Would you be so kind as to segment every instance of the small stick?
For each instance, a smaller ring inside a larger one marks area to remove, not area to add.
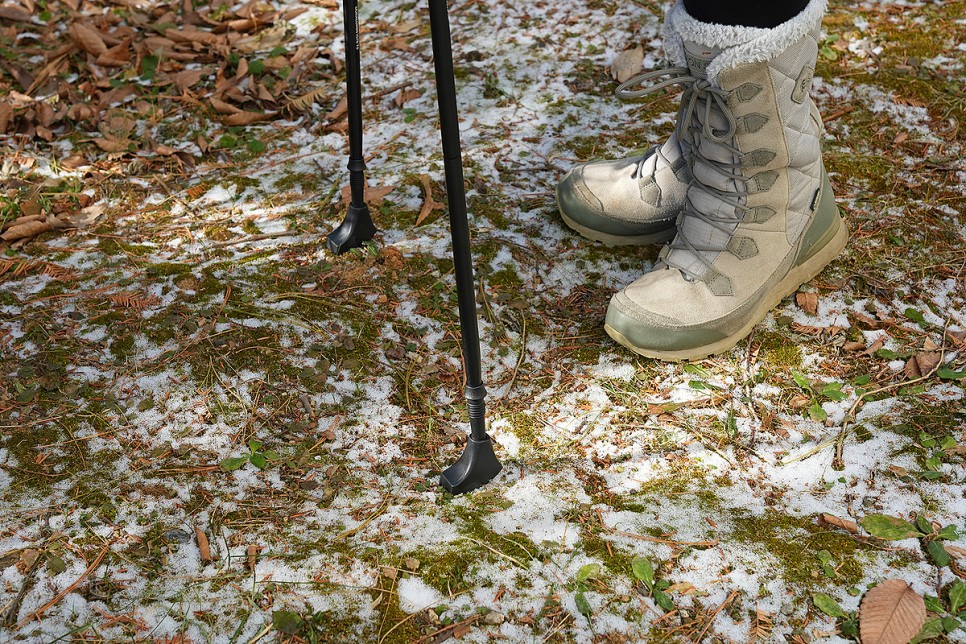
[[[247,237],[222,242],[218,242],[212,245],[215,248],[221,248],[239,244],[283,237],[300,235],[301,233],[298,231],[287,230],[273,233],[267,233],[247,236]]]
[[[709,541],[681,541],[669,540],[626,532],[614,529],[609,531],[626,537],[658,543],[673,545],[678,545],[700,547],[714,547],[721,542],[717,539]]]
[[[111,546],[121,538],[119,537],[108,543],[101,551],[80,577],[45,604],[16,624],[15,629],[20,629],[30,621],[39,617],[45,612],[56,604],[75,589],[84,579],[98,567],[109,551]]]
[[[39,550],[36,557],[24,577],[23,585],[16,596],[10,604],[6,614],[3,619],[2,623],[8,626],[13,625],[16,621],[22,602],[28,590],[32,584],[33,580],[42,558]]]
[[[739,591],[735,590],[717,607],[709,617],[709,621],[695,639],[694,642],[700,642],[704,635],[714,622],[717,616],[726,605],[730,604],[739,593]]]

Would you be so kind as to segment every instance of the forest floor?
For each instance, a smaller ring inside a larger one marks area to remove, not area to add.
[[[608,248],[579,238],[559,220],[554,185],[574,162],[644,149],[673,130],[675,92],[646,103],[618,103],[610,66],[621,52],[641,46],[644,69],[661,64],[659,2],[458,0],[451,10],[491,433],[505,468],[494,483],[458,498],[438,488],[439,471],[460,455],[466,432],[455,298],[427,16],[423,3],[369,0],[361,8],[369,195],[379,232],[366,247],[337,257],[325,250],[324,237],[341,219],[347,178],[341,9],[334,0],[225,4],[6,0],[0,7],[0,222],[0,640],[25,642],[188,641],[534,642],[843,641],[855,639],[861,599],[888,578],[908,582],[907,600],[926,609],[921,639],[966,641],[960,614],[966,601],[964,521],[966,285],[965,2],[833,2],[828,12],[813,93],[826,123],[825,160],[852,238],[843,256],[769,315],[735,350],[698,363],[666,364],[635,356],[609,340],[601,326],[609,297],[654,263],[657,247]]]

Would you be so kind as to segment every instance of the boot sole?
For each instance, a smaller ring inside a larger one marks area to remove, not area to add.
[[[585,238],[602,243],[609,246],[622,246],[656,244],[662,244],[670,241],[676,235],[676,220],[669,220],[668,227],[655,232],[639,235],[617,235],[605,233],[584,226],[567,216],[560,206],[558,195],[557,206],[561,217],[568,227],[575,231]]]
[[[747,323],[736,333],[723,339],[707,345],[676,351],[659,351],[635,346],[623,335],[605,323],[605,330],[611,338],[632,351],[643,356],[670,362],[703,359],[711,355],[727,351],[748,335],[759,322],[786,297],[795,292],[799,286],[815,277],[844,250],[849,237],[847,227],[841,217],[836,215],[837,227],[827,236],[828,240],[817,252],[800,264],[792,268],[786,276],[765,296],[754,310]]]

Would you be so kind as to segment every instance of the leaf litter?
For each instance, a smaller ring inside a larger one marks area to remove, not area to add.
[[[947,57],[957,17],[921,2],[916,13],[891,2],[831,6],[815,92],[830,132],[826,161],[854,236],[846,255],[768,318],[742,348],[696,365],[665,365],[635,358],[611,345],[599,327],[608,295],[656,259],[654,249],[605,250],[575,237],[556,217],[552,189],[574,161],[644,148],[667,133],[674,116],[671,102],[626,106],[613,99],[614,79],[657,66],[660,18],[650,5],[459,3],[453,9],[467,183],[476,253],[490,427],[506,471],[487,489],[455,500],[437,491],[438,471],[458,456],[465,431],[447,225],[431,216],[444,202],[426,15],[409,4],[380,0],[361,7],[370,206],[382,232],[364,249],[336,259],[323,250],[323,237],[340,219],[347,180],[341,18],[336,1],[281,4],[6,3],[0,13],[0,41],[23,54],[0,65],[3,161],[0,358],[0,490],[7,512],[0,543],[4,629],[28,641],[75,637],[246,640],[271,633],[309,639],[345,632],[362,641],[415,641],[428,638],[594,641],[844,639],[883,637],[900,606],[916,603],[902,627],[923,637],[963,638],[963,430],[964,242],[961,65]],[[890,614],[880,596],[900,583],[905,589]],[[904,39],[925,29],[929,42]]]

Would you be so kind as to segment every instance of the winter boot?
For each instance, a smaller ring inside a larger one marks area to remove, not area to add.
[[[557,202],[562,218],[567,225],[585,237],[611,245],[624,245],[667,242],[675,235],[675,219],[683,207],[689,176],[685,161],[682,157],[676,137],[672,135],[663,145],[653,147],[639,157],[616,160],[596,161],[577,165],[566,174],[557,187]]]
[[[849,235],[835,203],[821,157],[822,120],[808,94],[817,56],[817,41],[826,0],[813,0],[795,17],[772,29],[726,26],[700,22],[689,16],[680,0],[667,14],[663,39],[674,68],[643,74],[640,79],[665,75],[685,87],[676,130],[691,177],[675,240],[663,249],[655,269],[614,295],[607,311],[605,328],[611,337],[641,355],[667,360],[697,359],[732,348],[784,298],[818,273],[843,250]]]

